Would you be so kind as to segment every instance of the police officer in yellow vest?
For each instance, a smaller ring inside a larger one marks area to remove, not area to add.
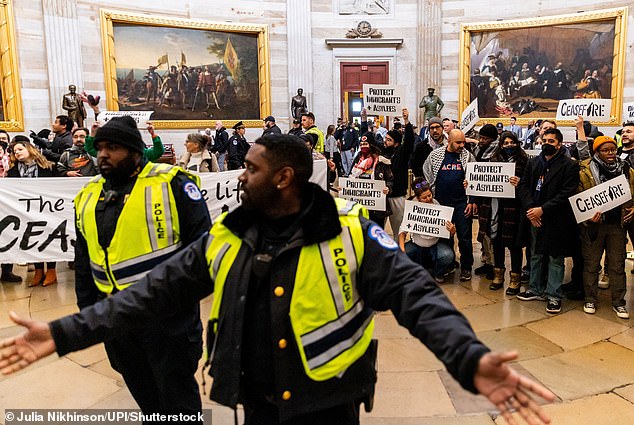
[[[24,336],[0,342],[6,348],[0,357],[0,369],[8,373],[56,350],[61,355],[112,337],[121,328],[138,325],[179,312],[185,306],[214,292],[209,328],[208,351],[213,379],[211,399],[234,408],[241,403],[244,407],[246,424],[358,425],[360,403],[370,401],[376,380],[372,337],[374,311],[391,309],[398,321],[433,351],[465,389],[485,394],[509,420],[511,409],[517,409],[525,419],[534,414],[544,423],[549,419],[532,398],[533,393],[552,401],[554,394],[507,366],[517,353],[493,353],[476,338],[466,318],[459,313],[424,269],[410,261],[381,227],[365,218],[367,212],[354,203],[334,199],[310,180],[313,159],[303,143],[292,135],[259,138],[247,154],[245,171],[241,176],[243,205],[217,219],[210,232],[170,259],[153,269],[142,281],[123,292],[77,314],[47,324],[12,317],[14,321],[30,329]]]
[[[129,117],[114,118],[98,130],[94,140],[100,174],[94,178],[80,191],[75,200],[77,240],[75,250],[75,272],[77,301],[80,309],[85,309],[100,299],[126,289],[133,285],[154,267],[209,230],[211,224],[208,211],[198,186],[199,178],[170,165],[147,162],[143,158],[144,144],[134,120]],[[106,342],[105,346],[112,366],[122,374],[131,393],[144,413],[165,412],[197,413],[201,410],[200,394],[194,376],[202,350],[202,331],[198,302],[191,300],[175,315],[147,323],[143,328],[131,330],[123,329],[117,337]]]

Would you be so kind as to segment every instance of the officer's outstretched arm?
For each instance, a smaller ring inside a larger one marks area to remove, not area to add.
[[[84,308],[80,313],[67,316],[49,323],[50,333],[54,341],[53,349],[61,356],[73,351],[80,350],[113,338],[131,330],[141,329],[149,323],[174,315],[185,309],[190,309],[192,305],[213,292],[213,284],[208,271],[205,255],[208,234],[201,237],[166,261],[156,266],[147,276],[128,288],[89,307]],[[15,345],[10,338],[0,343],[10,347]],[[24,367],[29,364],[23,362]]]

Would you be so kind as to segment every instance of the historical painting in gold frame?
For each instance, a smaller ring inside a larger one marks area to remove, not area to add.
[[[461,31],[459,105],[460,114],[477,97],[481,121],[508,123],[511,116],[515,116],[521,125],[531,120],[555,118],[558,100],[570,98],[607,98],[612,99],[610,125],[618,125],[621,118],[627,19],[627,7],[583,13],[517,20],[462,24]]]
[[[14,29],[14,18],[11,0],[0,0],[0,66],[2,74],[0,81],[0,128],[10,131],[24,131],[24,120],[18,68],[17,48]]]
[[[102,43],[106,83],[107,110],[154,111],[151,118],[156,128],[197,128],[212,127],[216,120],[222,120],[227,129],[240,120],[248,127],[261,127],[263,118],[270,115],[271,103],[270,98],[269,38],[267,25],[223,23],[158,17],[105,10],[101,10]]]

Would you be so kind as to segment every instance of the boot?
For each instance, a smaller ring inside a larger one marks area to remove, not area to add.
[[[512,272],[510,274],[510,280],[509,287],[505,290],[506,295],[512,296],[517,295],[520,291],[521,282],[520,281],[520,273],[516,273]]]
[[[57,280],[56,269],[47,269],[45,278],[42,284],[44,287],[58,283],[57,282]]]
[[[504,287],[504,282],[505,268],[499,268],[495,267],[494,270],[494,277],[491,284],[489,285],[489,289],[492,290],[498,290]]]
[[[43,269],[35,269],[35,273],[34,274],[33,279],[28,285],[28,287],[33,287],[38,286],[41,284],[44,279],[44,273]]]

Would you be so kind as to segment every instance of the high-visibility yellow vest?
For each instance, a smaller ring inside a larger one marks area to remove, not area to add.
[[[178,211],[172,191],[170,182],[178,172],[184,172],[182,169],[166,164],[159,164],[148,162],[138,176],[134,186],[125,203],[117,222],[114,234],[109,246],[104,249],[99,243],[96,219],[96,206],[103,193],[104,178],[99,175],[95,177],[79,192],[74,201],[77,227],[87,242],[92,275],[96,285],[101,292],[112,293],[114,288],[122,290],[139,280],[155,266],[170,256],[181,247]],[[199,187],[201,182],[198,177],[185,172]]]
[[[367,211],[359,205],[342,199],[336,199],[342,231],[337,237],[327,241],[302,247],[297,268],[290,304],[290,319],[302,363],[307,376],[316,381],[322,381],[333,378],[343,372],[365,353],[370,343],[374,327],[373,311],[365,305],[357,290],[356,281],[364,256],[364,237],[359,215],[367,216]],[[211,331],[216,334],[226,278],[240,249],[242,241],[223,224],[225,213],[217,219],[211,230],[206,255],[210,275],[214,282],[214,296],[210,315]]]

